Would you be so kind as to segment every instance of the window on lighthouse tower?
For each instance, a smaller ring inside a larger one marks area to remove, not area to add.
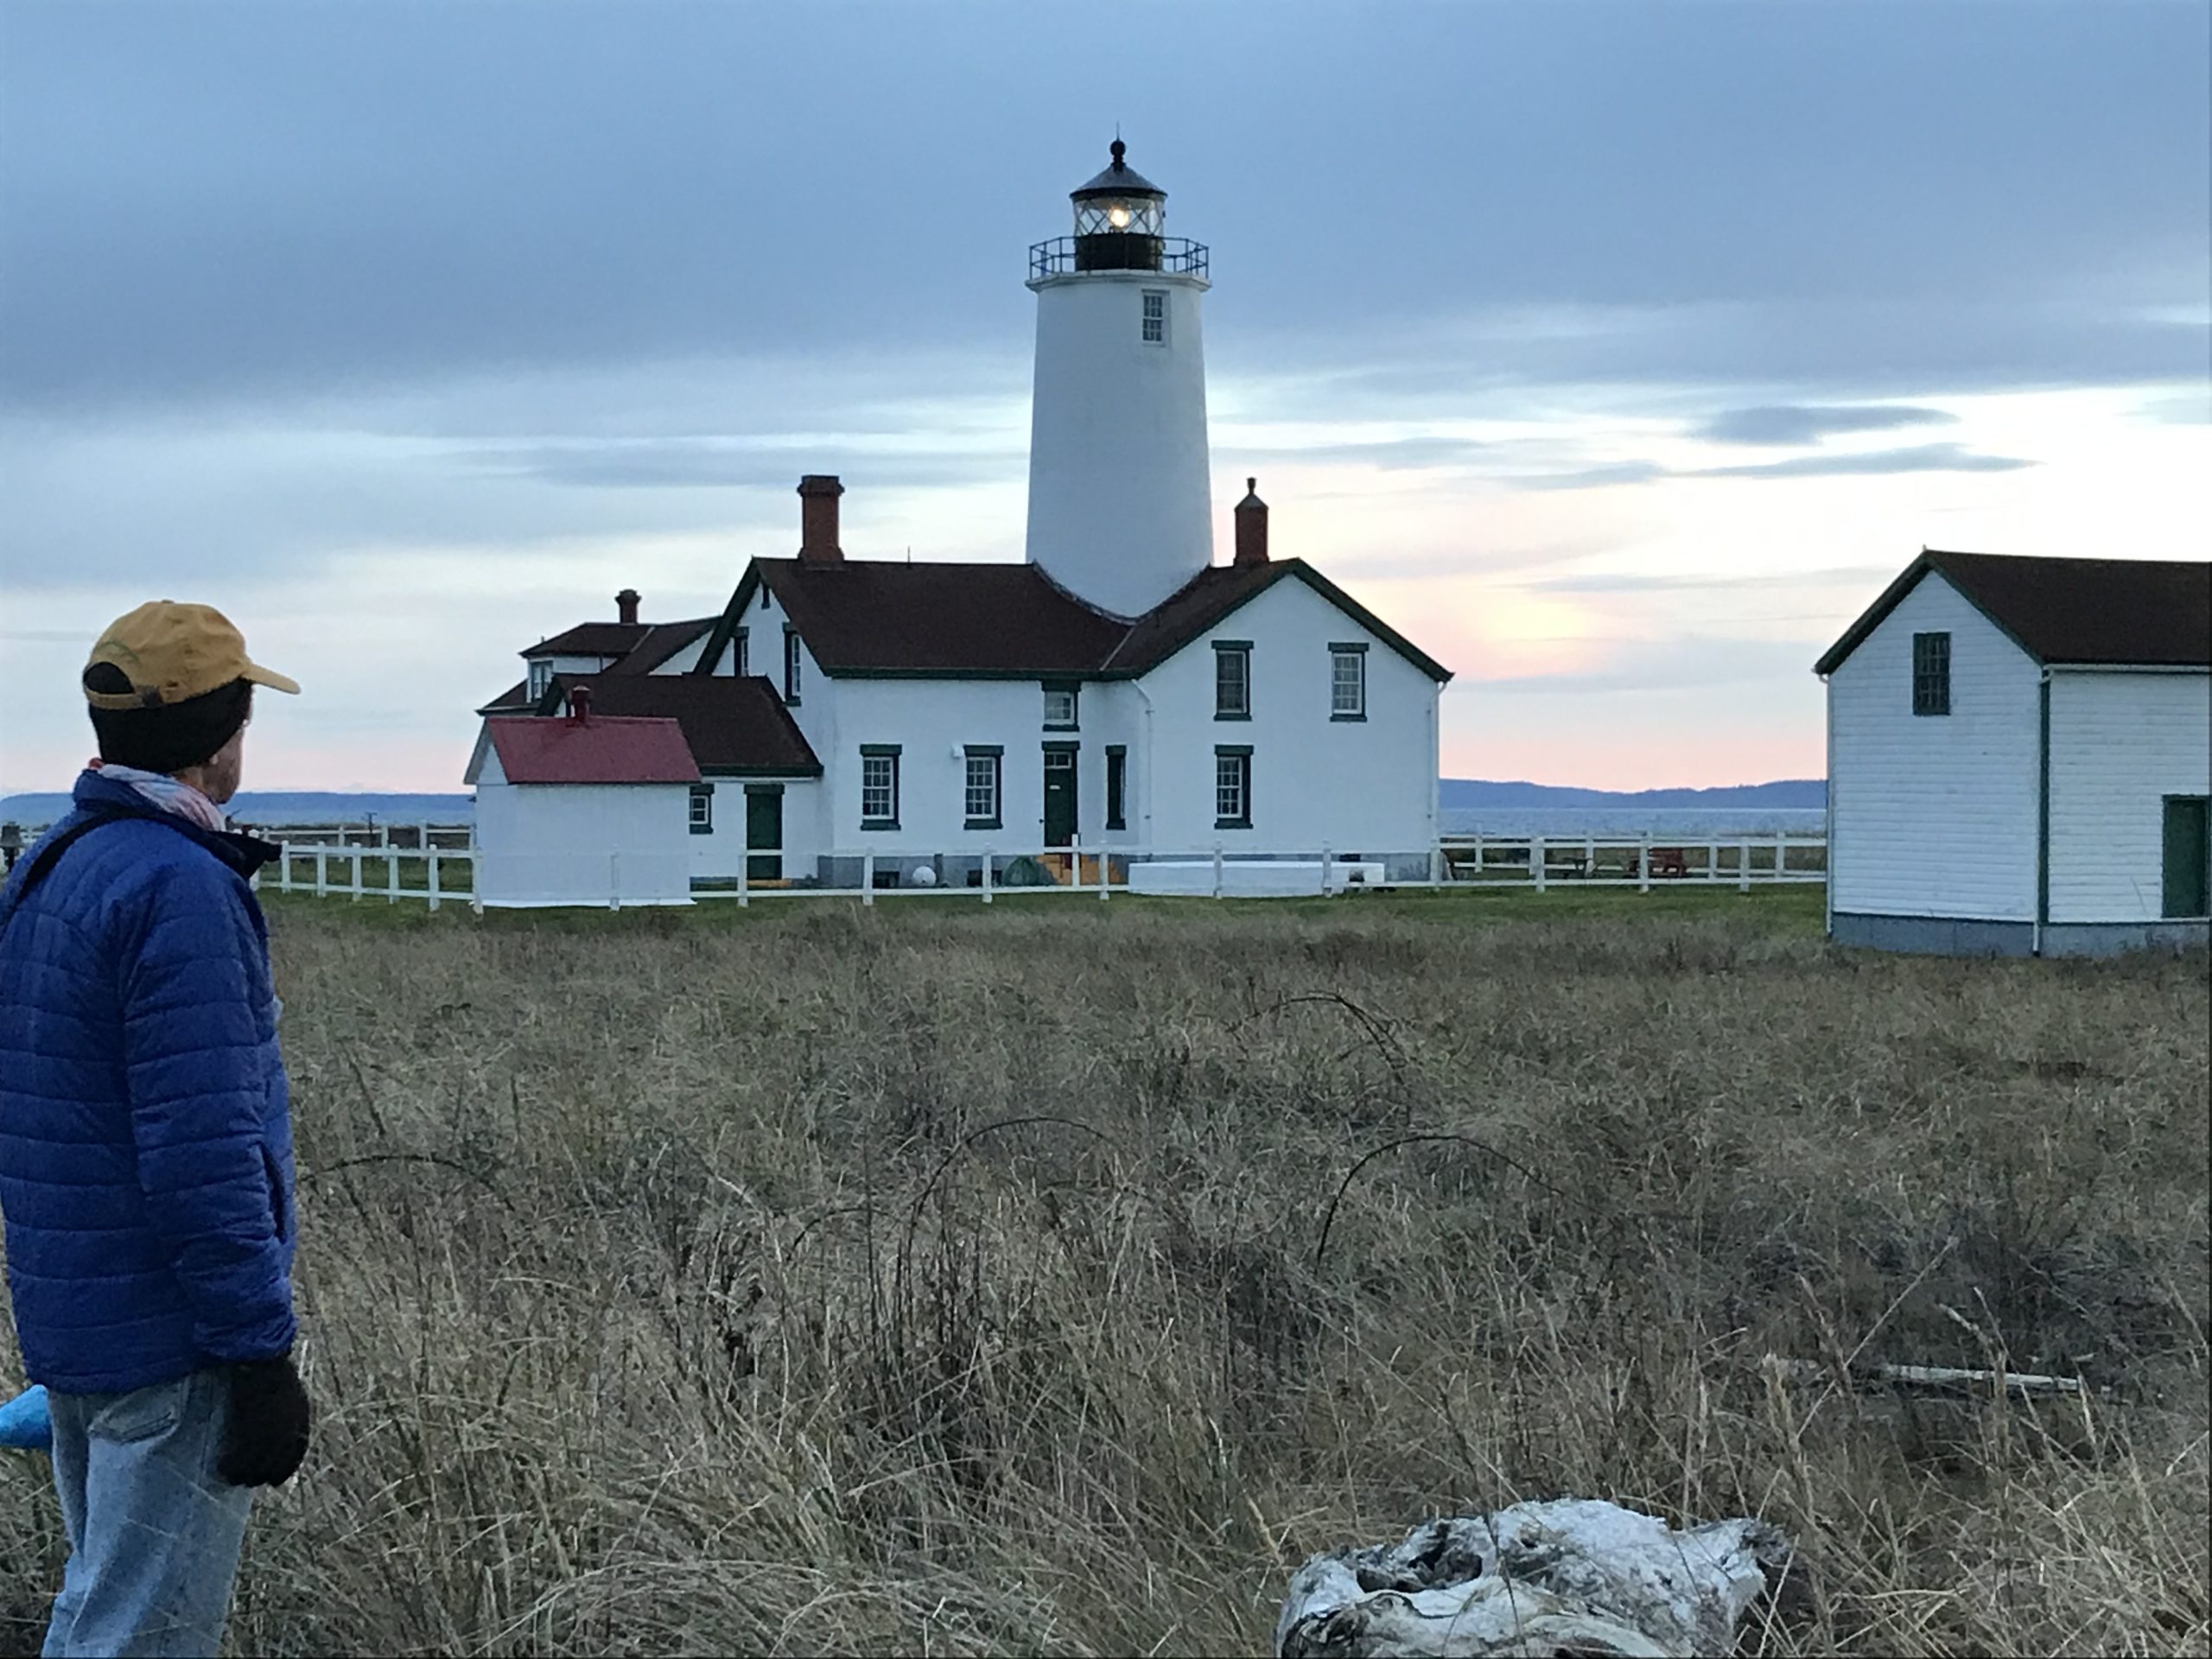
[[[1166,342],[1166,293],[1162,290],[1144,290],[1141,296],[1141,338],[1144,343],[1163,345]]]

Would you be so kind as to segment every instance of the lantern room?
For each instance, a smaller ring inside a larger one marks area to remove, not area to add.
[[[1165,193],[1125,164],[1126,146],[1117,137],[1110,146],[1111,164],[1071,194],[1075,224],[1075,264],[1077,270],[1155,270],[1161,268]]]

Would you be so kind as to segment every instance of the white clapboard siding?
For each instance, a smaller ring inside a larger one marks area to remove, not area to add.
[[[1829,852],[1832,906],[1843,913],[2032,921],[2036,912],[2040,670],[2036,663],[1938,574],[1930,572],[1830,676],[1832,842]],[[1912,711],[1912,635],[1928,630],[1951,633],[1951,714],[1916,717]]]
[[[2054,923],[2133,922],[2159,918],[2163,899],[2163,797],[2212,793],[2212,676],[2200,673],[2056,671],[2050,693],[2050,918]]]

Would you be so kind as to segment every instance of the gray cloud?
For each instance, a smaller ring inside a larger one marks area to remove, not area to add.
[[[1948,442],[1879,451],[1814,454],[1777,461],[1697,468],[1670,468],[1649,461],[1626,461],[1560,473],[1507,475],[1499,480],[1523,491],[1574,490],[1692,478],[1778,479],[1827,476],[1872,476],[1935,472],[1981,473],[2018,470],[2038,464],[2031,460],[1975,453],[1959,444]]]
[[[571,487],[629,489],[793,489],[801,473],[828,472],[868,487],[957,487],[1025,473],[1027,455],[1016,450],[957,450],[937,454],[878,453],[830,441],[801,451],[783,444],[769,449],[709,439],[641,439],[613,442],[589,440],[466,449],[457,455],[461,469],[506,479],[524,479]]]
[[[1468,439],[1447,436],[1409,436],[1405,438],[1280,446],[1235,446],[1217,442],[1214,448],[1224,454],[1234,454],[1255,467],[1277,463],[1365,465],[1385,470],[1417,470],[1465,466],[1493,452],[1495,446]]]
[[[1768,479],[1823,476],[1882,475],[1931,472],[2001,472],[2022,469],[2038,464],[2031,460],[1974,453],[1955,443],[1947,442],[1876,452],[1815,454],[1773,462],[1682,470],[1676,475],[1685,477]]]
[[[2204,329],[2157,319],[2202,302],[2207,168],[2202,22],[2188,6],[2040,6],[1993,30],[1980,5],[1923,4],[1869,32],[1855,6],[1402,9],[1351,16],[1318,4],[1124,5],[1125,27],[1177,41],[1135,83],[1082,12],[1057,8],[831,10],[721,7],[279,7],[118,3],[13,9],[0,99],[1,385],[17,405],[87,410],[161,400],[269,403],[545,365],[583,366],[758,351],[996,351],[1027,333],[1025,245],[1066,229],[1064,193],[1090,170],[1115,116],[1171,196],[1171,229],[1214,244],[1219,366],[1399,361],[1396,396],[1427,366],[1450,388],[1565,378],[1772,383],[1857,397],[1934,386],[2201,376]],[[1436,191],[1439,157],[1510,156],[1448,200]],[[1641,319],[1637,327],[1581,327],[1575,316]]]
[[[1957,416],[1940,410],[1916,405],[1820,405],[1792,404],[1756,406],[1723,410],[1704,423],[1697,435],[1714,442],[1757,445],[1799,445],[1813,443],[1834,434],[1886,430],[1911,425],[1955,423]]]
[[[1672,475],[1668,468],[1648,461],[1627,461],[1561,473],[1515,475],[1503,480],[1518,488],[1535,491],[1571,490],[1648,482]]]

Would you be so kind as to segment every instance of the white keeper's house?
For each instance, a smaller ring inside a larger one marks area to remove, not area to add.
[[[803,477],[797,556],[752,559],[720,615],[658,624],[641,620],[635,591],[619,594],[617,620],[585,622],[524,650],[525,679],[488,704],[468,780],[478,787],[480,860],[495,868],[508,847],[570,846],[571,868],[538,867],[539,901],[604,902],[606,814],[561,781],[492,783],[512,794],[487,812],[486,770],[518,721],[674,721],[699,773],[656,833],[687,855],[693,878],[854,886],[871,855],[880,881],[976,883],[982,856],[1069,849],[1141,856],[1334,854],[1378,876],[1426,874],[1436,843],[1439,695],[1450,673],[1303,560],[1270,557],[1267,511],[1250,482],[1235,512],[1234,558],[1215,563],[1200,309],[1209,283],[1206,248],[1163,233],[1165,193],[1128,168],[1116,140],[1110,166],[1073,193],[1074,233],[1032,247],[1028,283],[1038,301],[1026,561],[978,564],[849,557],[840,541],[838,478]],[[664,756],[626,785],[597,763],[591,788],[669,791]],[[1065,854],[1037,864],[1064,874],[1074,862]]]
[[[2212,563],[2007,556],[1924,550],[1816,664],[1827,691],[1829,933],[1841,944],[1963,954],[2071,955],[2206,941],[2212,912]]]

